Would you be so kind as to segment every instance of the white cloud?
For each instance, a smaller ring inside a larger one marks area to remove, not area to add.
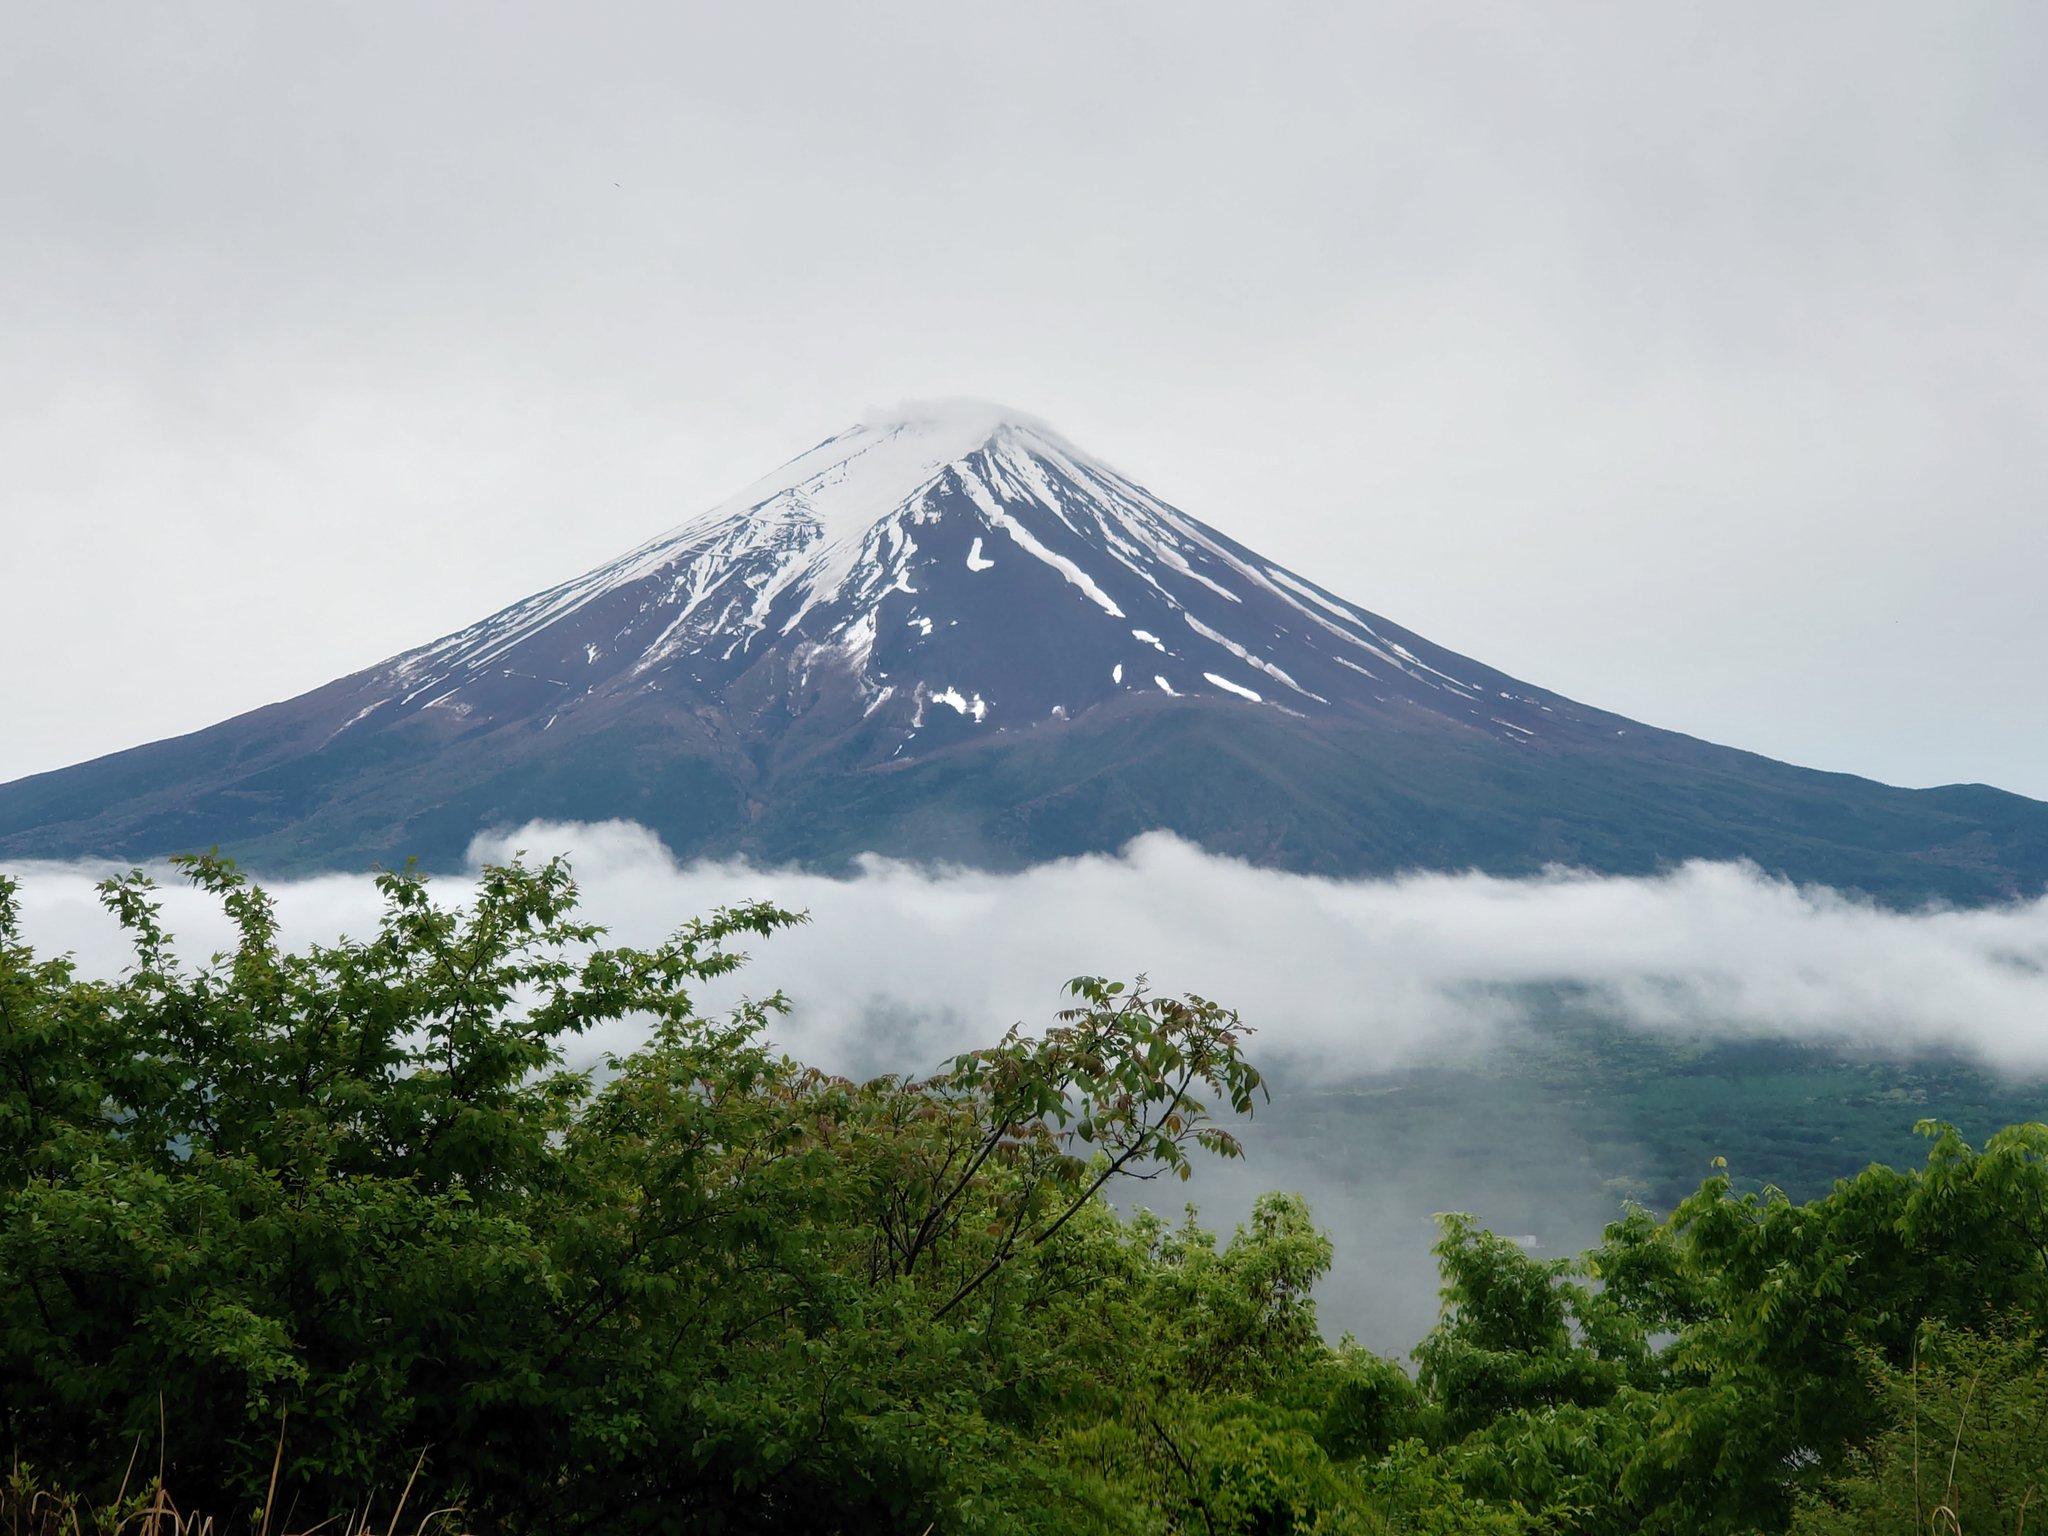
[[[1641,1029],[1963,1049],[2010,1069],[2048,1068],[2048,900],[1980,910],[1901,913],[1770,880],[1741,865],[1692,864],[1660,878],[1427,876],[1345,883],[1255,869],[1156,834],[1115,856],[1083,858],[1006,875],[870,861],[850,880],[730,864],[678,865],[648,831],[628,824],[534,826],[477,842],[475,856],[571,854],[588,914],[622,942],[647,943],[716,905],[758,897],[810,912],[811,924],[751,945],[755,962],[699,1002],[720,1007],[743,991],[786,990],[796,1008],[775,1033],[794,1055],[840,1071],[922,1070],[1019,1022],[1041,1026],[1060,1004],[1059,985],[1073,973],[1149,974],[1160,989],[1201,992],[1237,1008],[1260,1032],[1250,1046],[1284,1081],[1340,1086],[1346,1076],[1482,1050],[1533,1006],[1519,988],[1578,987],[1586,1005]],[[1565,1114],[1523,1128],[1511,1159],[1443,1155],[1486,1136],[1445,1126],[1404,1164],[1277,1133],[1289,1108],[1285,1090],[1254,1124],[1247,1164],[1204,1168],[1191,1190],[1209,1217],[1227,1226],[1263,1187],[1305,1191],[1337,1241],[1337,1268],[1321,1290],[1324,1324],[1396,1353],[1414,1343],[1436,1314],[1432,1211],[1459,1206],[1510,1232],[1539,1234],[1545,1253],[1575,1252],[1619,1212]],[[105,868],[22,866],[24,926],[39,950],[73,950],[85,971],[112,975],[125,961],[120,935],[91,892]],[[325,877],[273,885],[288,943],[369,933],[379,905],[367,878]],[[165,919],[189,959],[226,946],[231,930],[209,900],[163,873]],[[578,1057],[632,1042],[624,1028],[579,1046]],[[1132,1198],[1175,1206],[1182,1192],[1145,1185]]]
[[[1071,974],[1147,975],[1163,990],[1200,992],[1241,1010],[1265,1053],[1310,1053],[1330,1070],[1379,1070],[1470,1047],[1521,1016],[1517,987],[1565,984],[1583,989],[1588,1005],[1643,1029],[1779,1036],[1900,1048],[1963,1048],[2000,1067],[2048,1068],[2048,899],[1978,910],[1890,911],[1819,888],[1796,888],[1742,865],[1696,863],[1651,879],[1560,873],[1537,879],[1431,874],[1390,880],[1334,881],[1263,870],[1205,854],[1162,833],[1139,839],[1120,855],[1077,858],[1014,874],[918,867],[872,857],[848,880],[728,863],[677,864],[651,833],[631,824],[541,825],[477,840],[473,857],[500,860],[516,849],[571,855],[588,913],[624,942],[651,943],[690,915],[753,896],[809,912],[811,924],[754,945],[755,962],[706,1003],[781,986],[796,1007],[780,1032],[790,1049],[819,1060],[918,1068],[1015,1023],[1045,1020]],[[24,866],[27,930],[42,948],[74,950],[87,970],[110,973],[123,962],[119,936],[90,893],[97,871],[74,866]],[[368,933],[379,905],[368,879],[328,876],[274,886],[290,940]],[[230,930],[205,897],[166,879],[166,919],[190,957],[226,944]]]

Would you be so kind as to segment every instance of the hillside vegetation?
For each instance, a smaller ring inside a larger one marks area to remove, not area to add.
[[[12,1458],[9,1529],[107,1529],[168,1491],[225,1529],[302,1529],[370,1507],[405,1530],[433,1510],[473,1531],[1348,1532],[2018,1532],[2047,1475],[2048,1127],[2015,1125],[1978,1150],[1931,1124],[1924,1167],[1871,1168],[1803,1205],[1711,1178],[1664,1217],[1633,1208],[1580,1260],[1543,1260],[1457,1216],[1442,1224],[1443,1317],[1406,1367],[1319,1332],[1312,1294],[1333,1250],[1299,1198],[1270,1194],[1227,1242],[1188,1219],[1117,1215],[1104,1194],[1122,1180],[1184,1177],[1196,1157],[1238,1155],[1228,1121],[1256,1109],[1262,1086],[1235,1014],[1214,1002],[1088,977],[1041,1036],[1014,1032],[927,1077],[845,1081],[786,1058],[767,1041],[780,997],[702,1018],[690,990],[741,963],[734,942],[799,920],[764,904],[716,912],[649,950],[606,945],[561,861],[489,869],[467,909],[440,905],[412,874],[383,876],[384,919],[370,938],[286,952],[268,898],[221,860],[191,860],[185,873],[224,902],[240,942],[198,970],[178,963],[141,874],[102,887],[136,954],[123,979],[98,982],[22,942],[15,886],[0,878],[0,1429]],[[562,1070],[564,1044],[615,1019],[644,1025],[645,1046],[588,1074]]]

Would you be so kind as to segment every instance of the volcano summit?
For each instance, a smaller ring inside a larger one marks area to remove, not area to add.
[[[862,851],[1006,867],[1117,846],[1156,827],[1261,864],[1335,874],[1474,867],[1515,874],[1555,863],[1634,873],[1691,857],[1750,857],[1769,869],[1896,898],[1986,899],[2036,890],[2048,875],[2048,806],[1976,785],[1914,792],[1795,768],[1602,713],[1450,652],[1358,607],[1179,511],[1027,417],[979,405],[915,407],[831,437],[706,515],[456,633],[300,696],[187,735],[0,787],[0,856],[152,856],[217,844],[262,868],[344,868],[413,856],[454,865],[477,830],[530,820],[627,817],[654,828],[679,855],[737,855],[835,868]]]

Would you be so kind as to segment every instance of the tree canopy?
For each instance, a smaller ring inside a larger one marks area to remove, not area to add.
[[[1084,976],[1042,1033],[1015,1030],[924,1075],[853,1081],[804,1066],[771,1044],[779,993],[705,1018],[692,992],[743,962],[738,945],[801,920],[765,903],[715,911],[647,950],[615,945],[581,916],[564,861],[487,868],[467,905],[441,904],[415,873],[382,875],[383,918],[368,938],[287,950],[269,897],[221,859],[182,862],[234,921],[234,946],[196,968],[180,962],[141,873],[101,887],[135,954],[120,979],[91,978],[23,942],[16,885],[0,877],[0,1427],[18,1465],[13,1501],[56,1483],[111,1511],[137,1458],[188,1505],[260,1529],[267,1508],[326,1514],[406,1492],[414,1511],[455,1506],[472,1529],[523,1531],[1873,1532],[1956,1512],[1972,1533],[2018,1520],[2040,1479],[2048,1286],[2048,1127],[2014,1126],[1977,1150],[1935,1125],[1922,1169],[1872,1168],[1811,1203],[1735,1193],[1719,1174],[1666,1216],[1631,1209],[1579,1260],[1543,1260],[1457,1216],[1443,1220],[1444,1315],[1407,1368],[1320,1333],[1312,1293],[1333,1252],[1298,1196],[1265,1195],[1227,1242],[1187,1216],[1120,1215],[1104,1196],[1122,1181],[1184,1179],[1196,1157],[1240,1155],[1230,1124],[1263,1098],[1238,1015],[1214,1001]],[[586,1072],[565,1069],[565,1046],[598,1024],[625,1020],[645,1043]]]

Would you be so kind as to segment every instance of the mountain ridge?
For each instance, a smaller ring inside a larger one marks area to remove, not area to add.
[[[1910,791],[1793,767],[1602,712],[1451,651],[1344,599],[1165,502],[1027,415],[951,401],[902,411],[831,436],[730,499],[583,574],[358,672],[216,726],[0,787],[0,857],[149,856],[216,844],[270,868],[353,867],[417,854],[432,864],[457,863],[477,829],[535,819],[635,818],[684,855],[733,854],[833,868],[861,850],[1006,867],[1112,847],[1156,826],[1255,861],[1335,875],[1465,866],[1521,873],[1554,862],[1632,873],[1693,857],[1751,857],[1768,869],[1899,899],[1989,900],[2030,893],[2048,879],[2048,807],[1997,791]]]

